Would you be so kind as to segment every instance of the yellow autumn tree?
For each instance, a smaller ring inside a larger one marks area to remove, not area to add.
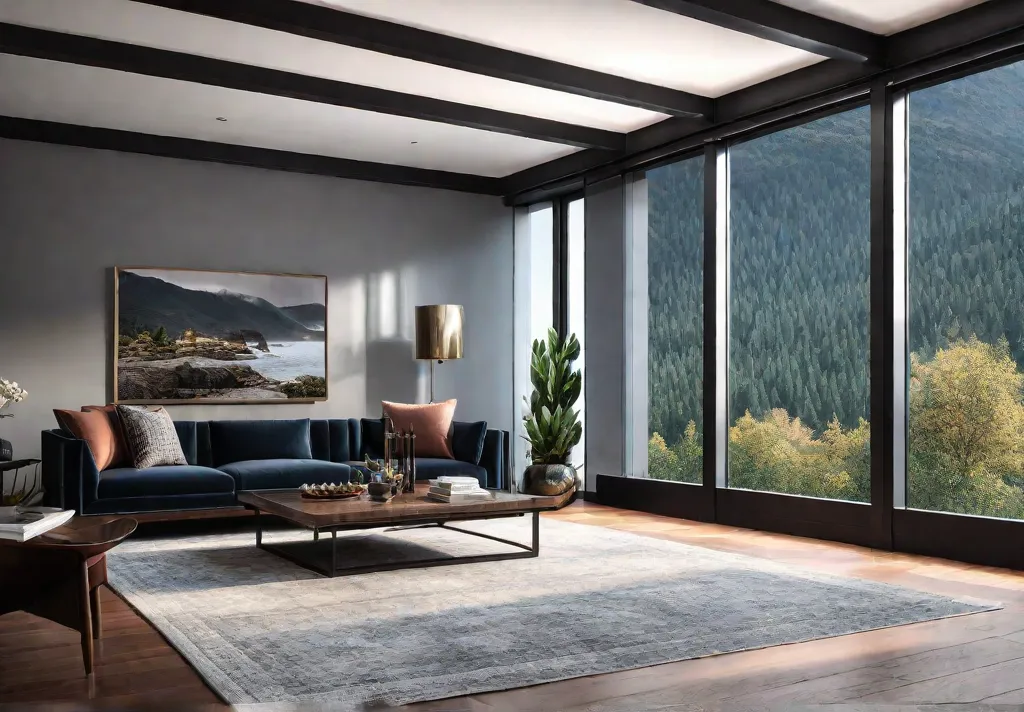
[[[1008,483],[1007,478],[1019,478],[1024,467],[1024,403],[1022,399],[1024,376],[1018,372],[1005,338],[992,345],[972,337],[967,340],[957,340],[947,348],[938,350],[931,361],[912,360],[910,399],[910,465],[908,495],[911,507],[981,515],[1024,518],[1024,494],[1020,487]]]
[[[648,446],[648,472],[650,478],[665,480],[678,480],[678,459],[675,453],[670,450],[662,436],[655,431],[650,440]]]

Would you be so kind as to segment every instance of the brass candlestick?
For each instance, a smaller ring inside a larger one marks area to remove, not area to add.
[[[397,442],[393,419],[385,413],[382,417],[384,428],[384,438],[383,467],[385,473],[391,473],[395,465],[396,448]]]
[[[415,453],[415,434],[412,428],[408,433],[404,433],[403,442],[404,467],[403,472],[403,492],[410,493],[415,491],[416,472]]]

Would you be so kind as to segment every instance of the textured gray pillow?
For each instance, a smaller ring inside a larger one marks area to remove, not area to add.
[[[142,408],[118,405],[117,411],[128,447],[132,455],[134,467],[141,469],[164,465],[183,465],[187,464],[174,424],[168,412],[162,407],[151,410]]]

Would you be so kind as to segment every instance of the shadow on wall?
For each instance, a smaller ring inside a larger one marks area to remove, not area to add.
[[[382,400],[413,403],[418,401],[420,364],[413,359],[413,344],[409,341],[396,339],[368,342],[366,350],[366,408],[368,416],[375,417],[380,414]]]

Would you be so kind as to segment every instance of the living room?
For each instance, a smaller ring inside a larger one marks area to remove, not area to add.
[[[869,708],[1024,705],[1024,328],[1017,296],[1024,287],[1024,146],[1016,119],[1024,108],[1024,6],[1015,0],[778,0],[247,0],[0,0],[0,232],[5,266],[0,316],[0,709],[154,709],[177,705],[264,709],[567,710]]]

